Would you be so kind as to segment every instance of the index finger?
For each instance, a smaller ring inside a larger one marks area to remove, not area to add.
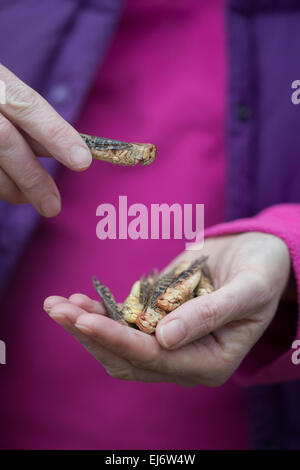
[[[76,130],[60,116],[48,102],[44,98],[18,78],[10,71],[2,65],[0,67],[0,77],[6,86],[6,103],[0,103],[0,111],[12,122],[19,127],[34,139],[52,155],[56,159],[63,164],[71,169],[79,171],[88,167],[92,161],[92,156],[87,146]]]

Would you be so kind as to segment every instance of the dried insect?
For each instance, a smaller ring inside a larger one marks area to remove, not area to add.
[[[144,305],[145,308],[148,303],[152,290],[158,279],[158,274],[157,270],[152,270],[148,276],[147,277],[143,276],[141,280],[140,302]]]
[[[156,303],[158,296],[166,290],[166,289],[174,279],[174,270],[164,275],[158,280],[154,286],[146,308],[140,313],[136,320],[136,324],[139,328],[141,330],[149,334],[154,332],[157,324],[157,323],[168,313],[158,307]]]
[[[206,264],[202,269],[202,274],[198,285],[195,291],[196,296],[199,296],[207,294],[213,292],[215,289],[213,283],[207,267]]]
[[[156,280],[157,274],[153,271],[148,277],[142,276],[142,278],[134,283],[131,290],[129,295],[123,304],[121,311],[126,321],[130,323],[136,323],[137,318],[142,312],[147,305],[151,291]]]
[[[152,144],[129,143],[105,138],[92,136],[85,134],[80,134],[83,139],[89,148],[93,157],[97,159],[120,165],[129,166],[133,166],[139,163],[142,165],[149,165],[155,159],[156,151],[156,147]]]
[[[171,311],[190,299],[195,296],[202,295],[212,292],[214,289],[213,283],[206,262],[208,256],[202,256],[191,263],[186,261],[182,262],[170,271],[158,278],[157,272],[153,271],[146,277],[144,276],[133,284],[132,288],[121,309],[120,310],[110,290],[95,278],[93,278],[94,285],[104,304],[109,316],[119,322],[128,326],[137,326],[140,330],[149,334],[154,332],[159,321]]]
[[[155,308],[149,307],[143,312],[139,315],[136,321],[136,324],[140,330],[144,332],[149,334],[154,333],[157,325],[160,320],[166,316],[167,312],[161,309],[156,306]]]
[[[122,307],[121,312],[125,320],[130,323],[135,323],[137,317],[143,310],[144,304],[140,302],[141,284],[140,280],[134,283],[131,290],[129,295],[125,301]]]
[[[108,315],[113,319],[125,325],[129,325],[128,324],[124,319],[122,313],[119,308],[109,288],[101,283],[100,282],[96,277],[92,278],[94,286],[97,292],[102,300]]]
[[[154,332],[158,322],[165,316],[168,312],[161,308],[157,304],[157,300],[159,296],[165,292],[168,286],[191,264],[187,262],[183,262],[178,265],[172,270],[161,277],[153,288],[152,295],[146,307],[143,311],[138,317],[136,321],[137,326],[143,331],[150,334]]]
[[[174,273],[174,278],[176,278],[184,271],[188,269],[191,263],[187,261],[183,261],[175,268]]]
[[[168,287],[165,292],[158,296],[156,303],[158,307],[168,312],[173,310],[181,305],[192,297],[194,289],[196,288],[200,281],[202,272],[201,269],[201,265],[206,261],[207,257],[202,256],[196,260],[185,270],[177,277],[173,281]]]

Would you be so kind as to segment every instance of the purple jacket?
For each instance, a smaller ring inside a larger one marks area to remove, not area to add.
[[[229,172],[227,198],[227,220],[245,217],[250,217],[266,207],[285,202],[300,202],[300,186],[298,181],[300,174],[300,134],[299,130],[300,108],[291,102],[291,83],[300,78],[300,62],[296,60],[300,35],[300,3],[296,0],[230,0],[228,8],[229,91],[228,110],[228,164]],[[0,34],[0,52],[1,62],[43,95],[66,120],[74,122],[98,68],[104,57],[122,10],[122,0],[40,0],[14,1],[0,0],[1,29]],[[249,388],[249,406],[252,423],[254,444],[256,448],[300,449],[300,413],[297,400],[300,390],[299,381],[282,384]],[[40,218],[30,206],[12,206],[0,201],[0,292],[4,291],[5,285]],[[44,164],[53,175],[57,166],[56,161],[49,160]]]

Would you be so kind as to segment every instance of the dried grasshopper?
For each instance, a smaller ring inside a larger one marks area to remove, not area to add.
[[[213,282],[208,269],[207,265],[202,266],[202,273],[200,281],[195,291],[196,296],[199,296],[207,294],[212,292],[215,290]]]
[[[119,308],[109,288],[101,283],[96,277],[92,277],[93,283],[96,290],[102,300],[105,307],[107,313],[109,317],[117,321],[122,324],[127,325],[128,324],[123,317],[122,313]]]
[[[136,324],[140,330],[150,334],[154,332],[157,324],[157,323],[168,313],[158,307],[156,302],[159,295],[165,291],[166,289],[174,279],[174,271],[166,274],[161,277],[154,286],[150,297],[147,304],[144,309],[139,315],[136,320]]]
[[[191,263],[183,262],[176,267],[172,270],[161,277],[153,288],[152,294],[146,307],[141,314],[137,317],[136,324],[139,329],[149,334],[154,332],[158,323],[168,312],[158,306],[157,301],[160,295],[164,293],[168,287]]]
[[[130,143],[88,135],[80,133],[81,136],[89,148],[93,157],[96,159],[101,160],[120,165],[129,166],[133,166],[139,163],[142,165],[149,165],[155,159],[156,151],[156,147],[152,144]]]
[[[156,281],[157,274],[153,271],[148,277],[143,276],[140,280],[135,282],[133,285],[129,295],[123,304],[121,311],[125,320],[130,323],[136,323],[137,318],[142,312],[147,304],[151,291]]]
[[[195,289],[198,285],[200,281],[202,273],[201,269],[201,265],[207,260],[207,257],[203,256],[194,261],[192,264],[177,277],[173,281],[168,287],[165,292],[158,296],[156,303],[158,307],[168,312],[172,311],[181,305],[192,297]]]
[[[113,296],[108,288],[100,283],[96,278],[93,278],[94,285],[101,298],[110,317],[127,326],[136,326],[142,331],[149,334],[154,333],[158,322],[171,311],[181,305],[195,296],[203,295],[211,292],[215,289],[206,262],[208,256],[202,256],[191,263],[185,261],[176,266],[175,268],[158,278],[157,273],[153,272],[147,277],[143,277],[134,283],[129,295],[120,310]]]

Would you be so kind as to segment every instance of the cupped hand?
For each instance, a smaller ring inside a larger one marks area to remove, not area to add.
[[[232,374],[269,325],[276,312],[278,304],[288,282],[291,266],[289,252],[284,242],[275,236],[258,232],[247,233],[213,238],[206,240],[203,250],[183,252],[171,265],[176,264],[184,259],[192,260],[202,254],[209,254],[208,265],[215,283],[216,292],[192,299],[169,314],[158,324],[155,335],[148,335],[138,330],[124,326],[105,316],[103,307],[100,303],[81,294],[72,295],[69,299],[55,296],[49,297],[45,300],[44,307],[51,317],[79,340],[87,349],[106,369],[109,374],[120,379],[150,382],[172,382],[185,386],[194,386],[200,384],[215,386],[223,384]]]
[[[30,202],[41,215],[48,217],[54,216],[60,211],[61,205],[59,191],[54,181],[38,160],[37,156],[53,157],[72,170],[79,171],[86,169],[92,161],[91,155],[86,145],[76,130],[61,117],[50,105],[45,99],[19,79],[5,67],[0,64],[0,72],[1,90],[5,89],[5,101],[1,95],[0,112],[0,198],[8,202],[16,204]]]

